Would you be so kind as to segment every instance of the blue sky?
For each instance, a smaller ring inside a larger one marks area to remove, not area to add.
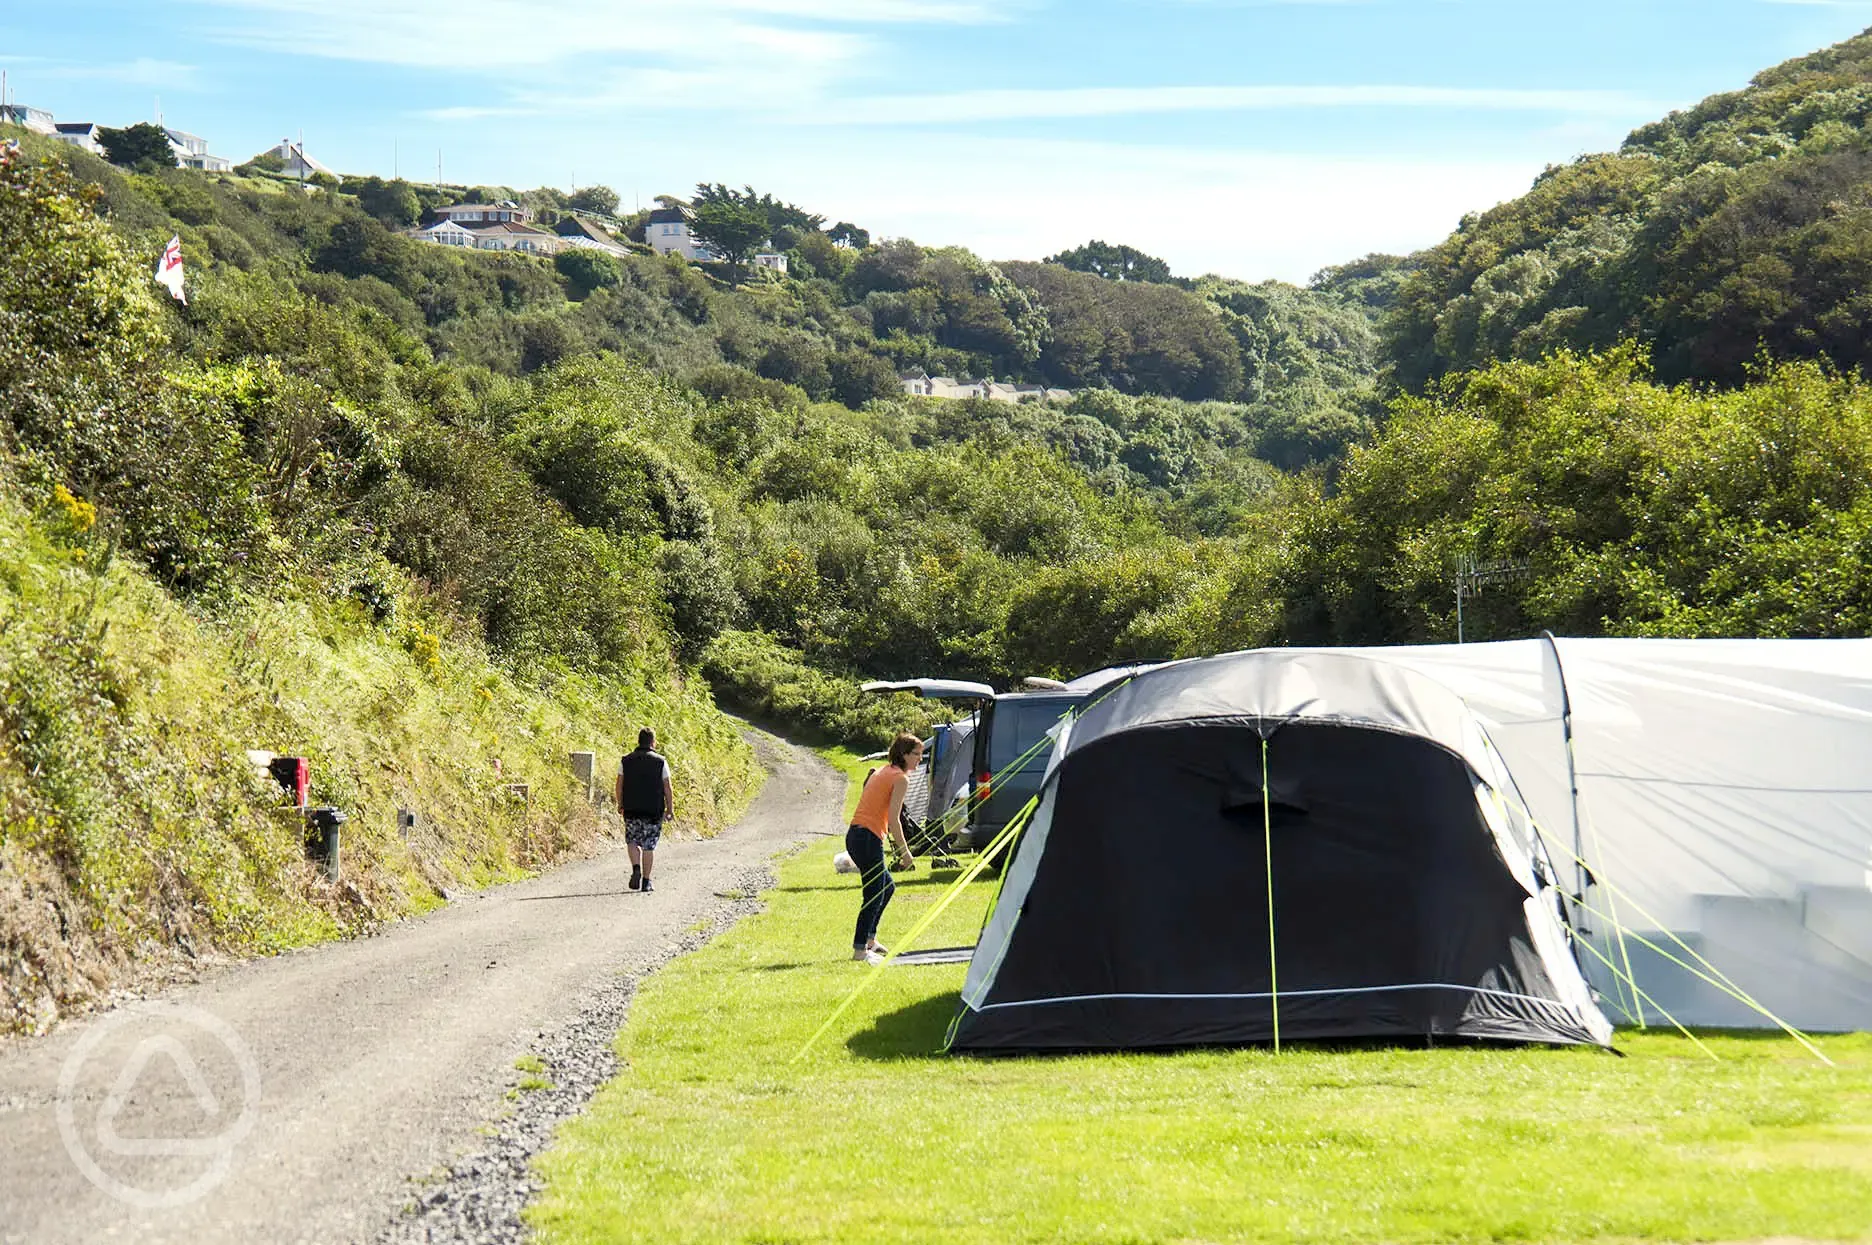
[[[1303,280],[1317,268],[1377,250],[1405,251],[1439,241],[1463,215],[1519,194],[1545,165],[1615,146],[1633,126],[1745,82],[1757,70],[1872,27],[1872,1],[1836,0],[681,0],[66,0],[0,10],[0,56],[15,100],[106,125],[163,117],[237,161],[301,131],[311,154],[341,171],[434,178],[439,152],[446,180],[519,185],[606,182],[630,204],[709,180],[749,184],[883,235],[968,246],[990,258],[1035,258],[1097,236],[1165,256],[1177,272]]]

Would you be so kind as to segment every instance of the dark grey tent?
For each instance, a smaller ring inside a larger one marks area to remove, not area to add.
[[[1570,953],[1541,845],[1486,734],[1458,697],[1428,676],[1361,656],[1272,650],[1181,663],[1140,675],[1091,707],[1066,732],[973,958],[950,1042],[955,1051],[1114,1049],[1264,1042],[1276,1038],[1321,1040],[1459,1038],[1520,1042],[1607,1044],[1611,1034]]]

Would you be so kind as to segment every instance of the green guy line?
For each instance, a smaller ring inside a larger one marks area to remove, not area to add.
[[[1270,990],[1273,1020],[1273,1048],[1277,1054],[1280,1049],[1280,1033],[1274,899],[1274,881],[1272,869],[1271,834],[1271,796],[1269,783],[1268,741],[1264,735],[1262,739],[1262,777],[1264,820],[1264,849],[1267,885],[1267,904],[1269,931]]]

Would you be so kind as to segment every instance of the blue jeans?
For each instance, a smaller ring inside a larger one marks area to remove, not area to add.
[[[846,851],[860,871],[863,898],[856,922],[853,945],[855,950],[867,947],[875,937],[882,915],[894,892],[894,882],[886,866],[883,842],[871,830],[853,824],[848,829],[846,837]]]

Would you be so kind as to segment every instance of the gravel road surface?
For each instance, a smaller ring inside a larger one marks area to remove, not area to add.
[[[491,1149],[514,1156],[551,1130],[538,1110],[509,1099],[520,1061],[536,1050],[546,1054],[546,1080],[562,1061],[585,1066],[569,1110],[590,1090],[593,1053],[614,1031],[633,981],[749,907],[745,892],[780,848],[838,824],[844,780],[812,755],[765,736],[754,737],[772,776],[746,819],[713,841],[665,843],[651,895],[628,892],[629,861],[622,849],[530,880],[476,894],[377,936],[229,967],[202,982],[62,1027],[44,1038],[0,1043],[0,1242],[339,1242],[428,1236],[436,1200],[461,1200],[462,1170],[479,1171]],[[457,1225],[435,1233],[436,1239],[510,1239],[510,1228],[463,1231]],[[519,1116],[533,1142],[513,1141]]]

